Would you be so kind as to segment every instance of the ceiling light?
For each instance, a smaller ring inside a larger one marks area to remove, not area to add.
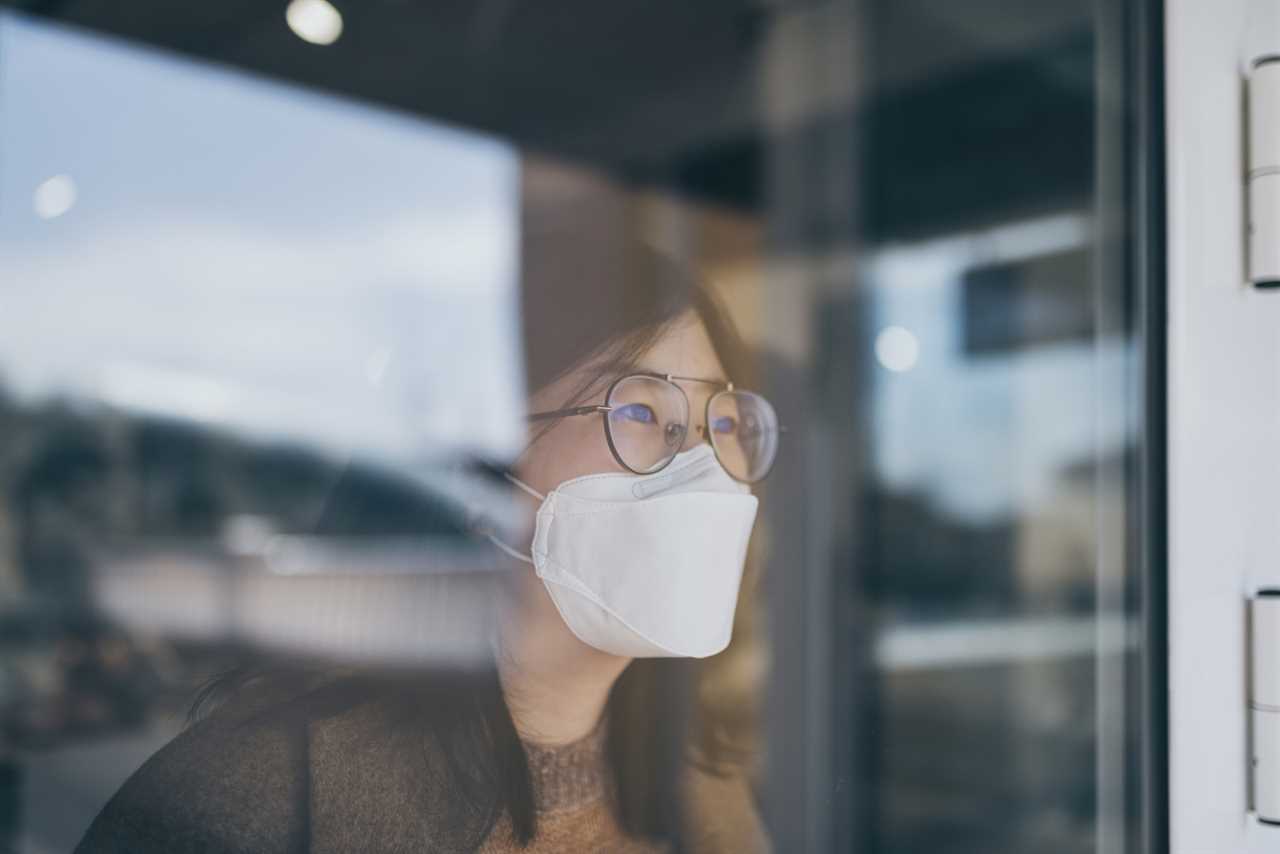
[[[292,0],[287,7],[285,16],[289,27],[300,38],[315,45],[330,45],[340,37],[343,29],[343,21],[340,12],[326,0]]]

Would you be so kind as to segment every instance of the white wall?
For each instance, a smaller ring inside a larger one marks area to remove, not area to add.
[[[1177,854],[1229,854],[1280,851],[1280,828],[1263,827],[1245,813],[1248,798],[1244,602],[1247,592],[1265,583],[1280,583],[1280,292],[1257,292],[1243,285],[1241,50],[1246,38],[1247,0],[1166,0],[1169,246],[1170,544],[1172,849]]]

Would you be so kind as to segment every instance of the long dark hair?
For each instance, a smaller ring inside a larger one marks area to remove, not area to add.
[[[590,377],[560,405],[576,406],[616,373],[627,370],[682,317],[692,310],[703,322],[724,366],[737,383],[751,381],[745,347],[718,301],[685,267],[645,243],[622,234],[595,235],[586,246],[582,229],[540,228],[541,223],[526,223],[522,259],[522,312],[528,388],[537,391],[576,368],[590,365]],[[297,698],[323,692],[326,702],[313,704],[314,714],[329,715],[374,698],[393,697],[429,728],[445,764],[451,790],[464,801],[469,820],[458,844],[465,849],[479,847],[505,811],[520,844],[531,842],[537,831],[533,785],[527,760],[494,667],[417,672],[411,677],[375,678],[368,674],[325,677],[316,689],[316,674],[293,668],[240,668],[209,683],[198,696],[191,717],[198,718],[255,680],[271,681],[274,691]],[[705,663],[671,659],[640,659],[632,662],[614,684],[606,706],[607,728],[606,754],[613,778],[619,822],[628,834],[664,841],[675,850],[682,850],[682,780],[691,759],[713,770],[743,758],[741,745],[704,710],[699,715],[696,686]]]

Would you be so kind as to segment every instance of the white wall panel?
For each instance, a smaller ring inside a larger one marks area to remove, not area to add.
[[[1248,798],[1245,631],[1245,595],[1256,586],[1280,583],[1280,292],[1255,291],[1244,284],[1241,48],[1245,41],[1247,0],[1169,0],[1166,15],[1168,158],[1169,336],[1171,836],[1174,854],[1249,854],[1280,851],[1280,828],[1260,826],[1246,813]]]

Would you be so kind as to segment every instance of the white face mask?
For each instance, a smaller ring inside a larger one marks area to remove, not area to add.
[[[611,473],[589,475],[564,482],[545,497],[512,477],[512,481],[541,500],[530,556],[523,555],[495,539],[494,543],[513,556],[533,564],[566,624],[580,640],[597,649],[627,657],[706,657],[722,651],[729,643],[738,591],[758,503],[746,486],[730,478],[706,443],[678,454],[668,466],[654,475]]]

